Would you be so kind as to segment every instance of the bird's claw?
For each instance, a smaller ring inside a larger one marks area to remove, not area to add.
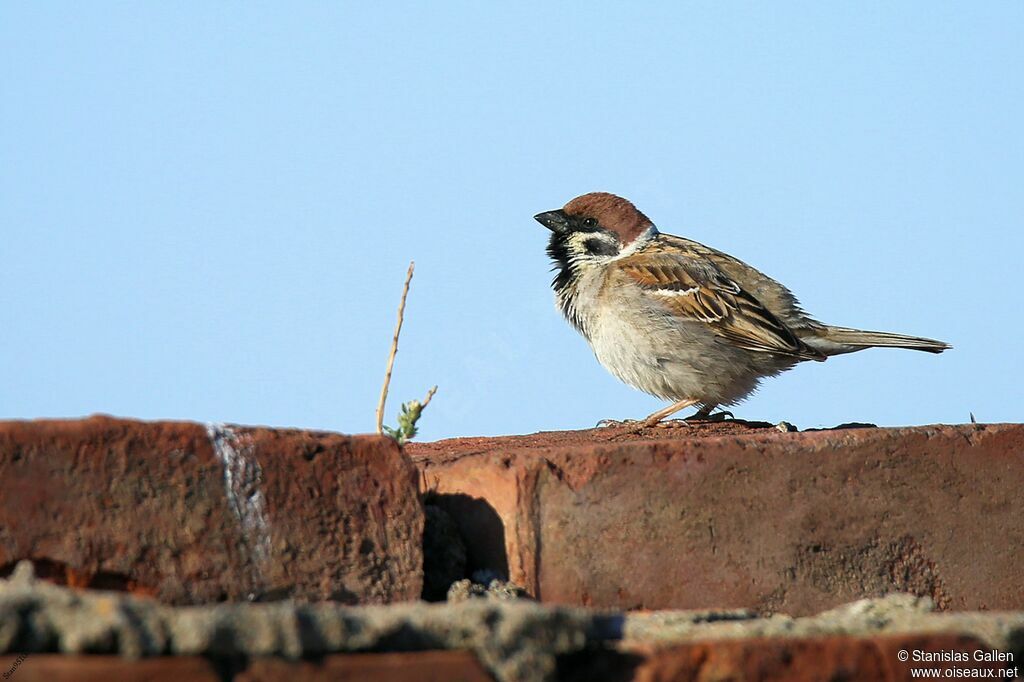
[[[639,432],[646,428],[657,428],[661,429],[680,428],[685,428],[691,426],[686,420],[678,419],[654,421],[630,419],[619,420],[611,419],[603,419],[597,423],[596,428],[630,427],[635,432]]]
[[[628,426],[635,425],[639,423],[637,420],[629,419],[622,420],[608,419],[603,419],[596,423],[596,428],[604,428]]]
[[[695,414],[685,420],[688,421],[712,422],[713,423],[722,422],[735,419],[734,414],[730,411],[726,410],[722,410],[714,413],[705,415],[700,413]]]
[[[644,426],[650,428],[658,428],[662,429],[677,428],[687,428],[691,426],[687,420],[683,419],[667,419],[655,422],[644,422]]]

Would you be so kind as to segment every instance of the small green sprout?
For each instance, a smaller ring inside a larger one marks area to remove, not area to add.
[[[423,411],[429,403],[437,390],[437,386],[433,386],[428,393],[423,401],[413,400],[402,404],[400,413],[398,417],[398,427],[394,428],[387,426],[383,426],[383,431],[401,445],[415,437],[418,431],[417,423],[421,416]]]

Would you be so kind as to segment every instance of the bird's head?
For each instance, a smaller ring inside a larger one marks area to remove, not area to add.
[[[620,255],[636,243],[638,239],[654,232],[654,224],[629,201],[613,194],[602,192],[595,192],[582,195],[570,201],[561,209],[543,212],[533,217],[552,232],[547,251],[559,272],[555,282],[556,289],[562,277],[566,283],[573,270],[602,262]]]

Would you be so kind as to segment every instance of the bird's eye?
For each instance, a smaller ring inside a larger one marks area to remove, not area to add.
[[[597,227],[597,220],[591,217],[583,219],[583,225],[588,228],[593,228]]]

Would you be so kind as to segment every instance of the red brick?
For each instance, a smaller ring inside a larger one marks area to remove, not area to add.
[[[911,668],[993,670],[1004,668],[1005,664],[970,661],[961,663],[926,663],[902,662],[897,658],[900,651],[956,652],[971,656],[975,650],[987,651],[988,647],[972,638],[954,635],[912,635],[914,636],[850,637],[843,636],[802,639],[751,639],[697,643],[650,652],[633,672],[633,682],[678,682],[724,680],[757,680],[767,682],[785,682],[805,680],[842,680],[846,682],[901,682],[912,679]]]
[[[472,567],[503,570],[543,601],[620,608],[750,608],[806,615],[861,598],[899,590],[932,597],[942,609],[1024,609],[1016,549],[1024,544],[1024,425],[935,426],[897,429],[866,428],[796,433],[721,424],[627,435],[621,428],[493,439],[476,438],[408,446],[423,474],[424,485],[461,526]]]
[[[216,450],[206,426],[181,422],[142,422],[101,417],[70,421],[0,422],[0,574],[10,571],[18,560],[32,559],[39,575],[74,586],[129,590],[180,605],[252,598],[336,599],[349,603],[378,603],[419,598],[422,584],[422,508],[419,502],[415,468],[390,438],[233,426]],[[231,496],[225,477],[226,460],[234,476]]]
[[[361,682],[365,681],[384,682],[489,682],[493,679],[471,653],[459,651],[425,651],[421,652],[357,654],[340,654],[327,656],[317,662],[291,662],[279,659],[257,659],[243,672],[235,677],[235,682],[294,682],[298,680],[305,682]]]
[[[0,657],[0,674],[11,672],[7,678],[13,682],[180,682],[219,682],[220,678],[209,661],[200,657],[173,657],[130,660],[115,656],[69,656],[54,654],[29,654],[12,673],[11,669],[19,657],[7,655]]]

